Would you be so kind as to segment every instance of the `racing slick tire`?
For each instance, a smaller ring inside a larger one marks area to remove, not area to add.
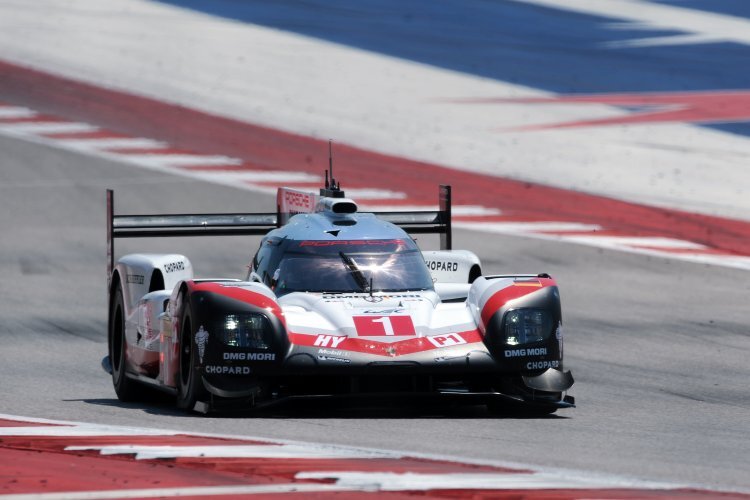
[[[122,288],[118,282],[112,297],[108,332],[109,354],[112,370],[113,385],[118,398],[121,402],[131,402],[139,399],[139,389],[137,382],[127,377],[126,372],[126,347],[124,306]]]
[[[178,390],[176,402],[179,409],[193,410],[197,401],[201,400],[207,395],[200,375],[196,366],[196,354],[197,350],[195,342],[193,329],[194,317],[188,296],[184,295],[182,300],[185,305],[182,315],[180,337],[180,349],[178,379]]]

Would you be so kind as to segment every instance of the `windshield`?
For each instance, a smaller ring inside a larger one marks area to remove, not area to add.
[[[407,246],[404,240],[388,240],[389,244],[370,242],[349,242],[345,245],[339,245],[324,247],[316,247],[314,252],[303,242],[289,249],[281,260],[275,274],[275,291],[277,295],[295,292],[314,292],[347,293],[370,292],[370,285],[373,292],[383,291],[389,292],[433,289],[433,283],[421,253],[413,244]],[[386,240],[375,240],[382,243]]]

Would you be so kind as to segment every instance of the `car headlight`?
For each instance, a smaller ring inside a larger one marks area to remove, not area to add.
[[[537,342],[547,339],[550,335],[552,330],[552,317],[548,310],[540,309],[524,308],[508,311],[505,316],[505,336],[506,344],[511,345],[519,345]]]
[[[226,315],[221,326],[221,332],[220,339],[226,346],[266,350],[271,348],[272,331],[270,323],[264,315],[260,314],[247,313],[245,314],[238,314]]]

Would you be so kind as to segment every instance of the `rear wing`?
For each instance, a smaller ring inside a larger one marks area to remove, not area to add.
[[[293,213],[287,211],[282,214],[282,204],[277,197],[277,211],[273,213],[237,213],[189,214],[120,215],[114,213],[114,193],[109,188],[106,192],[107,218],[107,266],[108,286],[114,267],[114,240],[120,238],[253,235],[263,235],[285,223]],[[439,185],[439,207],[437,211],[406,211],[374,212],[377,217],[399,226],[410,234],[440,234],[441,249],[449,251],[452,247],[451,211],[451,187],[447,185]],[[304,200],[307,205],[309,200]]]
[[[379,218],[394,224],[400,227],[410,234],[440,234],[440,250],[452,250],[451,201],[451,185],[439,185],[439,203],[437,211],[406,211],[372,212]]]

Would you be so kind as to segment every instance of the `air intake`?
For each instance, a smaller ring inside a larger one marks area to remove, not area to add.
[[[345,198],[327,198],[323,197],[319,203],[318,210],[321,211],[328,212],[339,215],[352,214],[356,213],[358,209],[357,205],[353,200]]]

